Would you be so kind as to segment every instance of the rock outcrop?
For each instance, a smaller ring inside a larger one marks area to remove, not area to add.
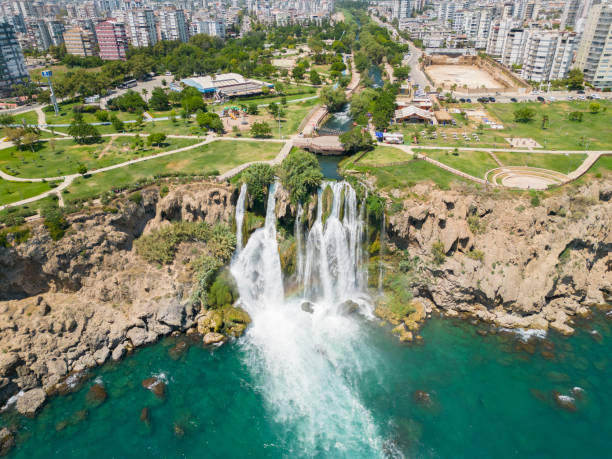
[[[193,327],[198,313],[191,302],[192,274],[190,261],[202,248],[200,243],[181,243],[173,264],[162,267],[152,266],[137,255],[134,244],[136,238],[175,219],[204,220],[212,224],[220,221],[229,222],[234,212],[235,190],[230,186],[202,183],[179,186],[161,200],[156,188],[141,191],[142,200],[138,203],[128,200],[113,203],[113,212],[98,210],[69,216],[70,228],[65,236],[57,242],[51,240],[43,224],[33,225],[30,238],[21,245],[0,249],[0,339],[3,348],[0,354],[0,406],[20,391],[25,391],[16,401],[16,409],[27,416],[34,415],[46,399],[46,393],[55,393],[59,386],[70,386],[70,376],[111,360],[119,360],[133,348],[154,342],[161,336]]]
[[[447,314],[466,313],[507,328],[553,329],[564,334],[572,334],[571,317],[588,312],[588,305],[604,303],[611,296],[612,244],[612,205],[607,198],[612,189],[609,184],[593,184],[574,190],[563,189],[534,206],[529,199],[506,195],[469,193],[437,190],[425,185],[415,187],[409,197],[404,197],[399,190],[393,190],[394,200],[403,200],[403,210],[390,216],[387,230],[392,250],[407,250],[411,257],[417,256],[422,261],[423,273],[413,292],[415,296],[430,300],[439,309]],[[446,257],[438,266],[432,260],[432,247],[441,243]]]

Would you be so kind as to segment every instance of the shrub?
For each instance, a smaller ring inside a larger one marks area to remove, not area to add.
[[[128,199],[133,202],[139,205],[142,201],[142,194],[138,191],[136,192],[131,194]]]
[[[583,119],[583,113],[578,111],[574,111],[570,113],[568,117],[570,121],[572,121],[581,122]]]
[[[467,220],[468,225],[473,234],[483,234],[486,230],[486,223],[481,220],[480,217],[474,215],[468,217]]]
[[[530,202],[533,207],[536,207],[540,205],[540,200],[539,196],[535,193],[533,193],[531,197],[531,198]]]
[[[433,257],[433,262],[437,265],[441,265],[445,260],[446,256],[446,252],[445,252],[443,243],[439,241],[438,241],[434,243],[433,243],[431,252]]]
[[[514,111],[514,120],[517,122],[526,123],[531,122],[535,118],[536,112],[534,109],[527,107],[522,107]]]
[[[481,263],[484,259],[484,252],[477,250],[473,249],[465,253],[466,256],[474,260],[481,261]]]
[[[243,178],[246,184],[249,195],[253,198],[255,202],[262,203],[266,196],[268,187],[274,180],[274,172],[272,167],[267,164],[254,164],[245,170],[243,174]]]
[[[268,123],[264,122],[255,122],[251,127],[250,131],[252,136],[256,138],[262,138],[271,137],[272,132],[271,128]]]
[[[228,305],[232,305],[237,298],[238,294],[235,282],[231,274],[228,270],[223,270],[216,278],[210,287],[207,296],[207,305],[212,308],[221,308]]]
[[[77,172],[82,175],[86,174],[88,169],[87,168],[85,165],[81,164],[78,167]]]
[[[69,225],[60,209],[56,207],[47,208],[41,209],[41,213],[43,217],[44,221],[44,225],[47,229],[51,238],[55,241],[59,240],[64,236],[66,229],[68,229]]]
[[[377,221],[381,221],[385,210],[385,206],[386,202],[384,198],[373,194],[369,194],[366,199],[366,209],[368,214],[373,220]]]
[[[105,122],[109,120],[109,114],[107,111],[101,110],[99,110],[94,113],[95,117],[100,121]]]
[[[301,150],[294,150],[285,158],[281,164],[279,172],[283,186],[289,191],[292,203],[296,204],[299,202],[305,203],[310,194],[316,191],[322,181],[323,175],[316,157],[311,153]]]

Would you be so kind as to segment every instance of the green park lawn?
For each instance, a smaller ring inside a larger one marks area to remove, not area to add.
[[[495,152],[496,156],[504,165],[513,166],[525,166],[534,167],[552,170],[567,174],[578,168],[586,158],[588,156],[581,154],[555,154],[533,153],[499,152]]]
[[[379,189],[408,188],[413,186],[417,183],[431,181],[442,189],[449,189],[451,184],[455,182],[472,183],[422,160],[416,160],[405,165],[382,167],[376,167],[360,166],[359,163],[347,164],[346,168],[352,170],[362,173],[366,173],[376,178],[376,185]]]
[[[41,68],[35,69],[30,71],[31,78],[35,81],[42,81],[46,82],[46,78],[42,78],[41,74],[43,70],[51,70],[53,74],[52,77],[52,83],[56,77],[60,77],[64,75],[69,72],[73,72],[77,70],[76,68],[69,68],[65,65],[53,65],[46,68]],[[95,67],[93,68],[83,68],[84,71],[89,72],[95,72],[100,71],[100,67]]]
[[[315,96],[317,92],[317,88],[304,85],[285,85],[284,94],[285,97],[288,102],[294,100]],[[282,96],[276,95],[261,95],[261,96],[245,98],[239,98],[234,100],[230,100],[226,105],[230,106],[243,104],[248,105],[251,103],[256,103],[259,105],[268,104],[273,102],[280,103],[282,99]],[[225,105],[220,107],[222,109]]]
[[[25,121],[26,124],[30,125],[34,124],[38,125],[38,117],[37,112],[33,110],[22,113],[13,115],[16,124],[20,124]]]
[[[388,146],[377,145],[373,150],[366,153],[356,164],[366,166],[377,166],[390,163],[412,160],[412,155],[400,149]]]
[[[167,139],[164,145],[160,147],[145,147],[139,151],[134,151],[130,146],[134,137],[118,137],[114,139],[106,136],[101,143],[90,145],[80,145],[71,140],[56,140],[54,149],[50,142],[41,142],[37,151],[33,152],[29,149],[18,150],[15,146],[0,151],[0,168],[7,173],[15,176],[33,178],[59,176],[76,173],[80,165],[84,165],[89,170],[97,169],[139,157],[151,155],[164,151],[173,150],[198,143],[199,139]],[[145,144],[147,139],[143,137]]]
[[[600,105],[607,110],[595,114],[589,113],[589,105],[592,101],[555,102],[550,104],[530,103],[500,104],[502,103],[487,104],[486,109],[493,115],[501,121],[505,128],[501,133],[510,137],[529,137],[534,139],[546,149],[573,150],[601,150],[612,149],[612,102],[599,100]],[[514,121],[514,111],[520,107],[530,107],[536,111],[536,117],[531,123],[519,123]],[[583,112],[583,122],[569,121],[568,114],[574,111]],[[542,115],[547,115],[550,123],[546,129],[542,129]]]
[[[303,120],[318,102],[318,99],[311,100],[290,104],[285,109],[286,115],[281,121],[281,136],[285,138],[294,134],[298,133],[299,128]],[[270,114],[268,121],[272,129],[272,135],[277,138],[279,134],[278,124]],[[264,113],[263,109],[260,113]]]
[[[3,179],[0,179],[0,205],[15,202],[35,196],[51,189],[50,183],[45,182],[17,182],[7,181]]]
[[[49,124],[71,124],[73,117],[73,107],[77,105],[82,105],[82,102],[71,102],[69,103],[63,103],[59,104],[59,114],[56,116],[54,111],[45,111],[46,123]],[[133,113],[118,111],[109,111],[109,114],[115,114],[120,120],[129,120],[137,118],[137,114]],[[83,113],[83,118],[86,123],[93,123],[100,122],[93,113]]]
[[[144,161],[139,163],[86,177],[76,179],[70,187],[64,197],[66,202],[91,199],[109,190],[127,187],[140,181],[163,175],[184,174],[202,175],[216,173],[223,173],[243,163],[252,161],[273,159],[283,146],[279,143],[272,142],[238,141],[217,141],[195,149],[160,158]]]
[[[447,150],[414,150],[444,164],[473,176],[479,178],[484,178],[487,171],[499,167],[498,165],[487,152],[477,151],[460,151],[456,152]]]

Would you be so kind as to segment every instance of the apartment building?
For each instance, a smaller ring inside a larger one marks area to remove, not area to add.
[[[126,56],[128,47],[128,40],[124,24],[114,21],[108,20],[98,23],[95,27],[97,40],[99,48],[99,55],[102,60],[126,60]]]
[[[608,1],[606,2],[591,6],[587,16],[581,40],[578,49],[575,66],[583,71],[585,76],[585,80],[592,84],[597,88],[612,88],[612,2]]]
[[[568,31],[562,32],[556,30],[550,31],[538,30],[534,30],[529,32],[522,62],[521,76],[526,79],[538,82],[541,82],[565,78],[570,70],[572,60],[577,44],[577,33]]]
[[[64,32],[64,42],[66,47],[66,51],[70,54],[82,57],[94,56],[94,41],[89,31],[86,30],[79,27],[75,27]]]
[[[13,26],[6,22],[0,22],[0,95],[5,96],[10,96],[14,85],[21,83],[25,80],[29,79],[29,74],[26,67],[22,50],[17,40]]]
[[[170,8],[165,8],[159,11],[159,19],[160,35],[162,40],[170,40],[187,42],[189,37],[187,24],[184,12],[182,9]]]
[[[128,37],[131,44],[136,47],[143,47],[152,46],[156,44],[158,40],[154,13],[152,9],[136,9],[126,11],[125,19],[129,33]]]

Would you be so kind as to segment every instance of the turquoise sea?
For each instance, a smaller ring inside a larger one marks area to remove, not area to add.
[[[379,457],[502,457],[610,457],[612,442],[612,352],[611,317],[600,313],[594,320],[585,321],[573,338],[550,334],[547,339],[523,341],[511,333],[482,334],[490,327],[474,325],[462,320],[433,318],[422,328],[423,344],[403,345],[373,321],[360,320],[360,340],[377,362],[353,374],[343,367],[335,377],[343,378],[363,408],[381,442],[375,444]],[[325,432],[313,432],[311,447],[303,447],[304,425],[319,425],[301,415],[280,417],[278,407],[272,406],[262,379],[254,376],[248,360],[254,353],[244,347],[244,338],[212,350],[192,340],[186,352],[180,353],[175,346],[188,337],[170,338],[135,352],[121,362],[96,369],[78,392],[53,398],[35,420],[4,414],[0,424],[20,428],[18,443],[10,458],[99,458],[344,457],[372,457],[371,444],[342,443],[343,436],[349,437],[353,420],[341,418],[326,420],[337,441],[330,445]],[[168,382],[163,400],[142,386],[142,381],[154,375]],[[109,396],[100,406],[86,399],[90,386],[102,383]],[[572,405],[561,407],[556,403],[552,392],[573,397]],[[140,420],[144,407],[148,407],[148,421]],[[316,393],[305,393],[306,400],[324,395]],[[362,409],[354,409],[354,416],[364,416]]]

